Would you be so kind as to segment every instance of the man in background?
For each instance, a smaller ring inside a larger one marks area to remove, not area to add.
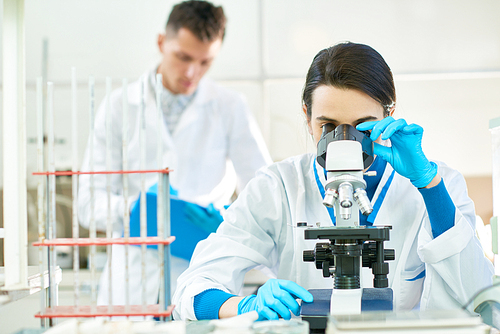
[[[160,64],[129,85],[127,89],[129,130],[127,136],[128,170],[140,170],[139,109],[141,101],[141,84],[144,90],[146,138],[145,169],[157,169],[159,165],[174,170],[170,175],[171,185],[178,199],[188,202],[186,217],[191,218],[193,224],[208,232],[215,230],[222,219],[219,210],[230,203],[233,193],[241,191],[257,169],[272,162],[258,127],[246,103],[240,94],[220,86],[204,76],[219,53],[225,33],[226,19],[223,9],[204,1],[185,1],[174,6],[167,21],[165,33],[158,35],[158,46],[162,56]],[[137,217],[138,204],[134,204],[140,193],[140,174],[130,174],[128,178],[129,195],[127,208],[124,203],[122,175],[111,176],[111,210],[113,237],[123,237],[123,217],[131,212],[133,217]],[[122,170],[123,91],[119,89],[111,93],[110,102],[112,125],[111,146],[112,170]],[[125,305],[125,246],[112,245],[112,305]],[[106,170],[106,100],[96,112],[93,152],[94,152],[94,171]],[[141,286],[141,247],[129,246],[129,304],[136,305],[142,303]],[[105,231],[108,213],[106,176],[94,175],[94,215],[98,231]],[[158,302],[159,274],[157,252],[148,248],[146,258],[147,304],[154,304]],[[79,193],[79,218],[82,225],[88,229],[90,221],[90,176],[81,174]],[[161,106],[163,114],[162,133],[157,134],[157,119],[155,86],[157,73],[162,74]],[[103,305],[110,303],[107,263],[100,281],[98,304]],[[175,279],[188,265],[188,260],[173,256],[171,278],[175,288]],[[145,174],[147,190],[156,183],[158,177],[156,173]],[[82,172],[90,169],[90,147],[88,146],[84,158]],[[157,160],[157,140],[162,140],[164,152],[160,165]],[[182,223],[175,220],[176,213],[172,210],[172,232],[174,236],[174,225]],[[148,213],[148,225],[157,222]],[[132,217],[130,224],[132,228],[139,223]]]

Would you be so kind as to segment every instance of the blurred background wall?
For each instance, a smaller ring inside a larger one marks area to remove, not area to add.
[[[244,94],[260,126],[274,160],[278,161],[293,155],[314,151],[301,110],[301,93],[306,72],[314,55],[321,49],[342,41],[351,41],[370,45],[380,52],[395,74],[397,97],[396,116],[421,125],[425,129],[423,148],[428,157],[444,161],[465,175],[479,215],[487,222],[491,216],[491,148],[488,120],[500,115],[500,0],[427,0],[417,1],[395,0],[221,0],[213,3],[223,5],[228,19],[226,37],[221,52],[208,75],[220,83]],[[176,0],[26,0],[25,11],[26,20],[28,176],[28,189],[35,189],[37,180],[31,174],[36,168],[36,119],[35,80],[46,69],[47,79],[55,84],[55,104],[56,168],[62,170],[71,169],[70,76],[72,66],[76,67],[78,79],[79,134],[78,143],[81,160],[85,148],[88,132],[88,78],[91,74],[96,80],[96,101],[102,101],[105,93],[105,76],[111,76],[114,88],[120,87],[122,78],[137,79],[144,71],[152,69],[161,58],[156,45],[157,34],[163,31],[167,16]],[[60,193],[70,195],[70,183],[59,178]],[[59,219],[72,216],[64,212],[67,203],[61,198]]]

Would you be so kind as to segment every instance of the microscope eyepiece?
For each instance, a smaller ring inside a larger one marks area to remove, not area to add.
[[[322,135],[317,147],[317,162],[324,168],[326,168],[326,159],[328,144],[334,141],[348,140],[361,142],[364,168],[368,168],[372,163],[374,159],[373,154],[373,144],[369,137],[369,133],[365,132],[359,132],[356,128],[349,124],[341,124],[336,127],[331,123],[327,123],[323,125]]]
[[[334,139],[335,141],[340,140],[356,140],[356,138],[354,135],[352,130],[357,131],[355,128],[348,124],[342,124],[338,126],[337,126],[334,131]]]

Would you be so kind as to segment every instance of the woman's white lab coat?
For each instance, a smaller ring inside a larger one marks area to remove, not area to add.
[[[141,170],[139,129],[140,125],[140,89],[143,84],[145,95],[146,149],[145,170],[168,168],[174,170],[170,175],[171,186],[177,190],[179,198],[205,206],[212,203],[219,208],[228,203],[236,188],[241,190],[259,168],[272,162],[259,129],[246,103],[240,94],[220,86],[207,78],[201,79],[195,96],[184,111],[174,132],[170,134],[162,119],[158,120],[154,89],[149,79],[152,72],[147,72],[139,80],[128,85],[127,94],[128,102],[128,170]],[[128,179],[128,204],[124,206],[122,175],[111,175],[111,215],[114,237],[123,235],[123,216],[129,214],[131,205],[137,198],[140,192],[141,179],[139,174],[129,174]],[[111,122],[111,170],[123,170],[122,160],[123,98],[122,89],[118,89],[111,94],[110,102]],[[96,114],[93,151],[95,171],[106,170],[106,101],[102,102]],[[94,216],[98,230],[105,232],[108,208],[106,186],[106,176],[94,176],[95,200]],[[113,304],[124,304],[124,256],[123,246],[113,246]],[[131,304],[141,304],[140,274],[140,247],[131,247],[130,263]],[[82,225],[88,228],[90,221],[90,177],[82,174],[79,181],[79,218]],[[158,271],[156,264],[156,252],[148,251],[148,299],[149,304],[157,303]],[[157,160],[157,123],[162,121],[161,136],[164,152],[161,164]],[[107,303],[107,269],[105,269],[100,289],[99,303]],[[83,162],[82,171],[90,170],[90,141]],[[157,173],[146,174],[146,190],[157,181]],[[233,167],[235,172],[225,173]]]
[[[332,278],[326,279],[313,263],[304,263],[302,259],[303,249],[314,249],[317,240],[304,240],[304,228],[296,226],[298,222],[306,222],[311,225],[331,226],[331,218],[322,203],[322,199],[313,171],[314,155],[308,154],[290,158],[262,169],[258,173],[227,211],[217,232],[198,244],[188,269],[179,277],[177,289],[173,299],[175,319],[196,319],[193,308],[193,296],[209,288],[217,288],[237,295],[242,287],[245,272],[258,265],[263,265],[271,269],[277,278],[292,280],[307,289],[332,287]],[[466,183],[461,174],[442,163],[437,162],[440,174],[456,207],[455,226],[433,240],[429,220],[422,196],[409,180],[396,173],[374,222],[375,226],[392,226],[390,241],[385,242],[385,247],[395,249],[396,260],[388,262],[390,267],[389,282],[394,292],[394,310],[409,310],[419,305],[423,309],[460,307],[477,291],[491,283],[493,272],[492,264],[486,259],[474,231],[475,216],[473,201],[467,196]],[[376,201],[393,168],[388,164],[371,203]],[[370,269],[362,268],[362,287],[373,287],[373,276]],[[320,180],[324,187],[325,177],[323,172],[318,172]],[[318,171],[323,171],[322,167],[316,165]]]

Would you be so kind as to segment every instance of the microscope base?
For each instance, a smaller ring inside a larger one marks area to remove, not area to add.
[[[357,314],[361,313],[361,309],[362,295],[363,290],[360,288],[356,289],[335,289],[331,290],[330,310],[330,314]]]
[[[301,314],[302,319],[309,322],[311,333],[323,333],[326,327],[328,316],[330,313],[330,304],[332,292],[332,289],[310,289],[309,291],[313,296],[315,300],[311,303],[302,303]],[[393,291],[389,288],[363,288],[361,300],[361,311],[392,311],[393,307]]]

